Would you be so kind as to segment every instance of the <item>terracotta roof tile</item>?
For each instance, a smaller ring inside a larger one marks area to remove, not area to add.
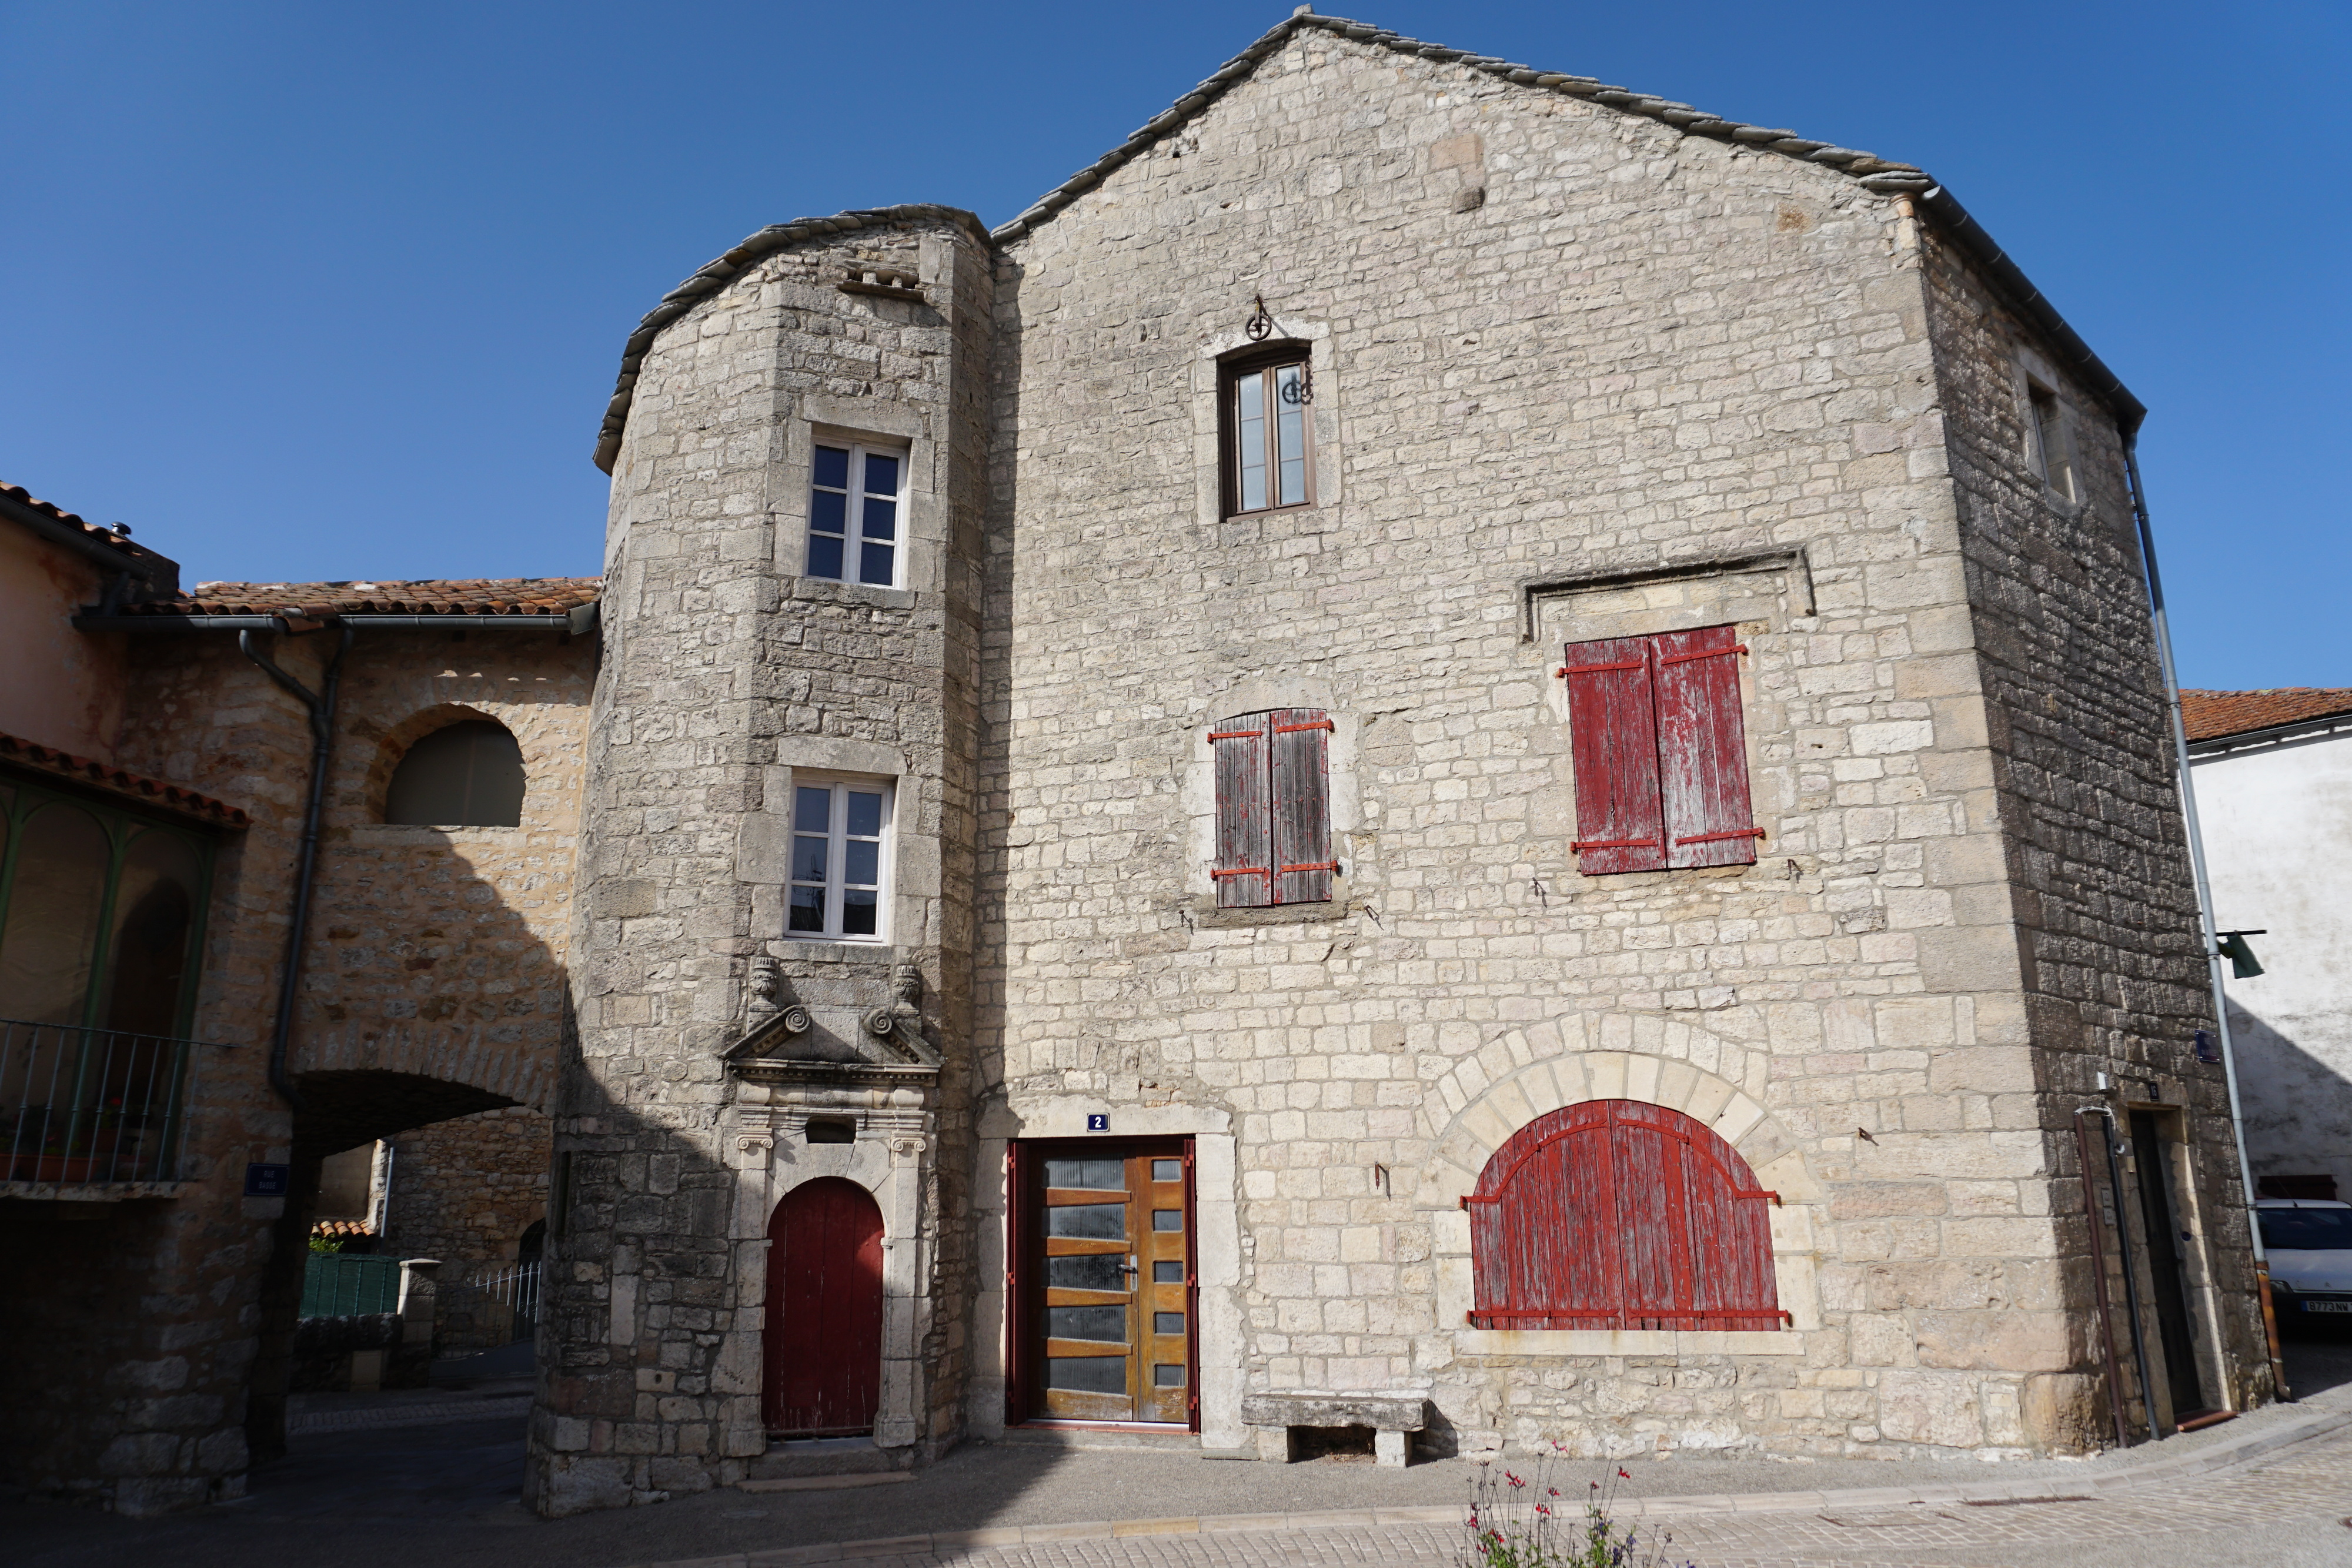
[[[9,762],[212,826],[243,829],[250,824],[247,811],[197,792],[0,732],[0,762]]]
[[[125,607],[123,613],[143,616],[268,614],[294,607],[313,617],[329,614],[557,615],[596,601],[602,588],[598,577],[512,580],[454,580],[308,582],[205,582],[172,597]]]
[[[100,527],[57,505],[35,497],[24,487],[0,481],[0,496],[82,533],[94,541],[101,542],[130,553],[136,548],[130,545],[128,528],[114,529]]]
[[[2181,694],[2184,727],[2190,742],[2221,738],[2338,715],[2352,715],[2352,688],[2278,688],[2246,691],[2223,691],[2183,688]]]

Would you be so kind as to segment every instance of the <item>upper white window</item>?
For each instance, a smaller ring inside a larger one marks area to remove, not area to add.
[[[908,464],[902,452],[820,444],[814,450],[805,576],[894,588],[898,582],[904,483]]]
[[[1221,432],[1224,465],[1225,515],[1234,516],[1311,504],[1313,498],[1309,409],[1313,397],[1311,369],[1303,348],[1287,347],[1243,357],[1223,364]]]
[[[2063,405],[2053,390],[2029,378],[2027,384],[2033,427],[2032,437],[2037,463],[2049,487],[2066,500],[2076,498],[2071,451]]]
[[[893,790],[887,780],[824,779],[794,775],[793,831],[787,929],[793,937],[878,940],[884,938],[888,839]]]

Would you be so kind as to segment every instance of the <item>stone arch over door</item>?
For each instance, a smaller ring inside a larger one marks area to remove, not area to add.
[[[835,1179],[863,1189],[880,1214],[880,1382],[874,1439],[878,1448],[899,1448],[916,1443],[921,1429],[919,1349],[932,1306],[926,1287],[932,1262],[920,1224],[924,1186],[930,1175],[931,1145],[923,1092],[903,1089],[882,1096],[892,1103],[861,1108],[818,1107],[815,1120],[853,1123],[851,1142],[809,1142],[810,1108],[803,1104],[746,1105],[737,1111],[730,1144],[739,1181],[734,1225],[742,1305],[758,1307],[769,1300],[772,1219],[797,1191],[813,1184]],[[737,1334],[722,1355],[733,1392],[727,1420],[729,1453],[751,1455],[765,1451],[766,1335]]]
[[[1436,1084],[1423,1109],[1433,1152],[1421,1176],[1418,1206],[1429,1215],[1434,1242],[1438,1321],[1465,1351],[1580,1354],[1706,1349],[1801,1355],[1808,1332],[1822,1326],[1817,1264],[1825,1210],[1797,1137],[1758,1100],[1769,1067],[1765,1052],[1670,1019],[1612,1018],[1595,1021],[1573,1019],[1512,1030],[1458,1064]],[[1489,1160],[1523,1127],[1565,1107],[1602,1100],[1628,1100],[1664,1107],[1692,1118],[1730,1145],[1779,1200],[1769,1214],[1779,1302],[1791,1319],[1787,1332],[1483,1330],[1467,1326],[1474,1296],[1470,1226],[1461,1200],[1474,1193]]]

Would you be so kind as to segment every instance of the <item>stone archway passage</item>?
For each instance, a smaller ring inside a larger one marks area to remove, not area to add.
[[[882,1214],[866,1189],[844,1178],[824,1177],[796,1186],[777,1207],[771,1220],[764,1340],[763,1419],[772,1435],[842,1436],[871,1432],[879,1407],[883,1312]]]

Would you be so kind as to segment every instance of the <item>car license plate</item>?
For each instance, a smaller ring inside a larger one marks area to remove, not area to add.
[[[2303,1303],[2303,1311],[2352,1313],[2352,1301],[2333,1300],[2329,1301],[2307,1301]]]

